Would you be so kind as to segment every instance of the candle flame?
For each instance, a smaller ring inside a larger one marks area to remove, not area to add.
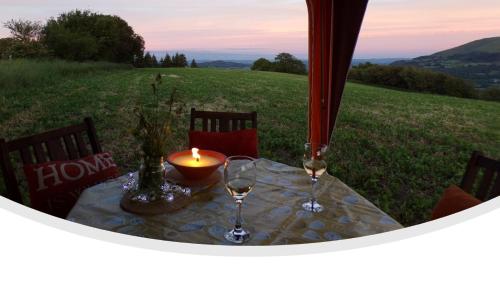
[[[195,158],[197,162],[199,162],[201,157],[201,155],[199,153],[199,149],[197,148],[192,148],[192,152],[193,158]]]

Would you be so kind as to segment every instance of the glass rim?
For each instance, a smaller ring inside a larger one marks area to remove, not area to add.
[[[254,158],[249,156],[241,155],[236,155],[234,156],[226,157],[226,163],[227,161],[236,160],[250,160],[251,162],[255,162],[257,159]]]
[[[330,146],[326,144],[318,144],[317,148],[316,146],[316,151],[318,151],[322,153],[326,153],[330,150]],[[311,151],[313,147],[312,143],[305,143],[304,146],[305,149],[310,149]]]

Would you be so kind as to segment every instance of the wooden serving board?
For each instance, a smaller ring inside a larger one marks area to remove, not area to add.
[[[178,197],[175,201],[170,203],[164,200],[160,200],[146,203],[132,200],[130,194],[125,194],[122,199],[120,203],[121,208],[126,211],[132,213],[140,215],[156,215],[170,213],[174,212],[181,209],[190,204],[191,198],[186,196]]]
[[[193,200],[193,196],[208,191],[219,182],[222,178],[221,172],[217,170],[207,178],[202,180],[185,179],[176,169],[170,169],[166,174],[167,180],[174,184],[191,189],[191,197],[183,196],[177,197],[175,201],[170,203],[164,200],[157,200],[159,201],[145,203],[132,200],[130,194],[125,194],[120,203],[122,209],[128,212],[140,215],[155,215],[172,213],[181,209],[189,205]]]

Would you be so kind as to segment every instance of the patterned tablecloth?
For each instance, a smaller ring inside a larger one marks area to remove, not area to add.
[[[400,224],[358,194],[338,179],[325,173],[321,178],[316,193],[320,203],[326,207],[325,212],[314,214],[302,210],[301,205],[309,196],[311,188],[310,179],[304,170],[260,158],[257,162],[258,175],[257,183],[251,194],[245,200],[243,206],[243,226],[251,232],[251,240],[245,245],[277,245],[322,242],[370,235],[403,228]],[[126,176],[85,190],[68,216],[68,220],[90,226],[120,233],[156,239],[181,242],[224,245],[229,244],[223,237],[225,231],[232,228],[235,218],[235,203],[225,190],[221,181],[211,191],[196,196],[193,203],[185,208],[174,213],[156,216],[140,216],[128,213],[122,210],[119,205],[122,195],[121,185],[126,181]]]

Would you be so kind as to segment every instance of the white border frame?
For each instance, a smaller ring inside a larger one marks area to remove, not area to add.
[[[385,244],[410,238],[430,233],[468,221],[500,208],[500,197],[489,201],[467,210],[445,218],[398,230],[380,234],[351,239],[328,242],[295,245],[275,246],[230,246],[204,245],[173,242],[137,237],[94,228],[51,216],[12,201],[0,196],[0,208],[39,223],[61,230],[82,236],[121,245],[166,252],[210,256],[245,256],[249,257],[262,256],[280,256],[303,255],[343,251]]]

